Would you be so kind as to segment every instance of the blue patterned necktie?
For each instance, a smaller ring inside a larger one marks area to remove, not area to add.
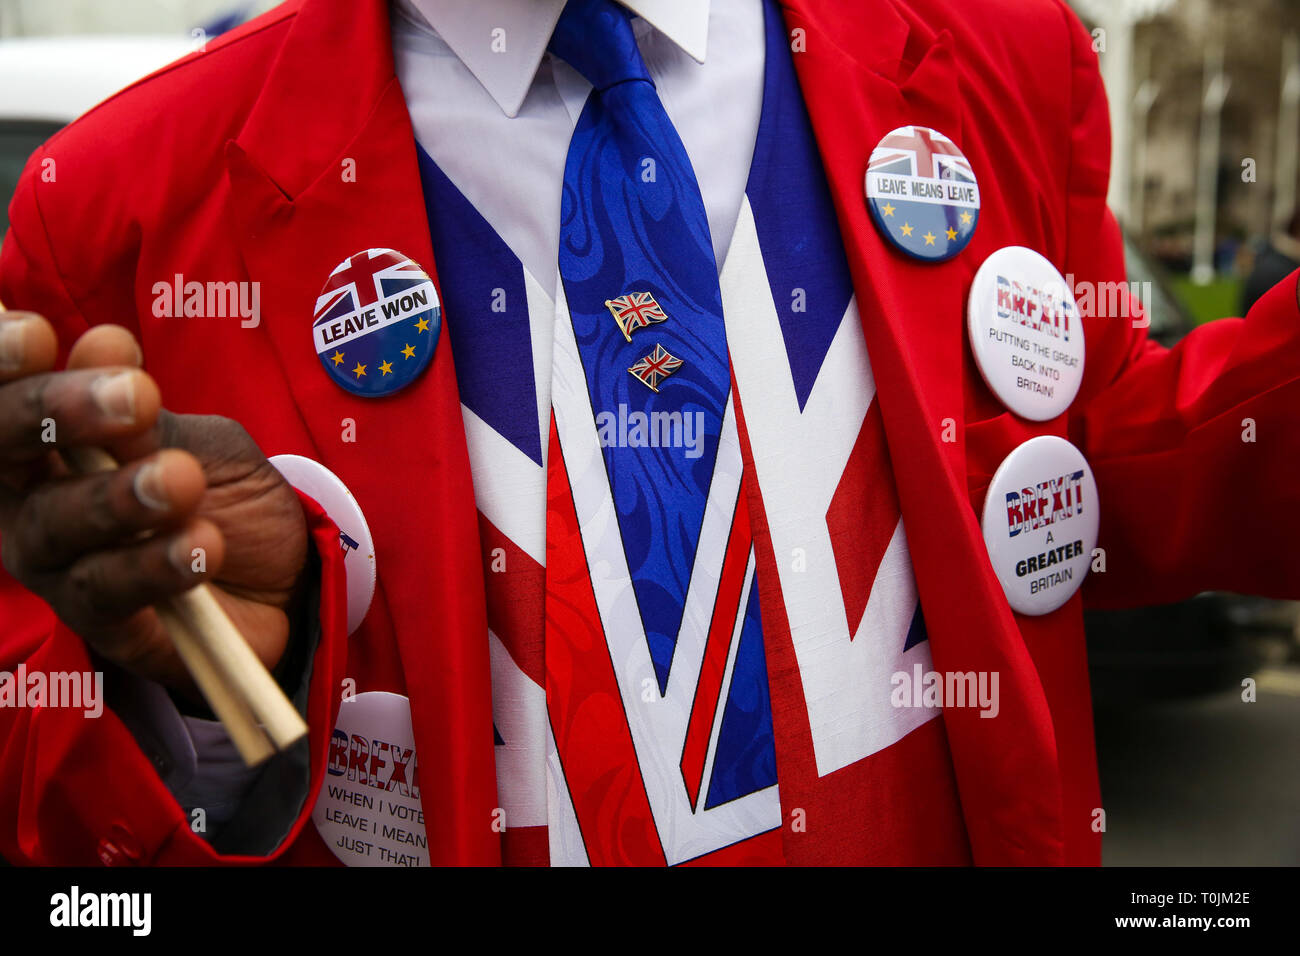
[[[614,422],[647,422],[640,441],[601,443],[632,583],[661,693],[665,691],[695,557],[731,382],[718,275],[705,209],[689,157],[658,96],[639,51],[627,11],[610,0],[569,0],[556,26],[549,48],[593,84],[569,146],[564,177],[559,268],[594,414],[610,413]],[[654,433],[698,424],[703,436],[697,457],[688,457],[686,447],[653,447]]]

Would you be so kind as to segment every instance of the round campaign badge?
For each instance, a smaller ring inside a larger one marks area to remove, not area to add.
[[[312,815],[316,830],[335,856],[348,866],[428,866],[429,858],[409,700],[404,696],[386,692],[363,692],[341,702],[331,740],[325,779]]]
[[[295,455],[278,455],[269,459],[270,464],[278,470],[288,483],[317,502],[339,529],[339,545],[344,555],[347,593],[347,628],[350,635],[360,626],[372,602],[376,586],[375,548],[367,523],[358,503],[344,483],[332,472],[315,460]]]
[[[906,126],[894,130],[883,137],[870,155],[865,181],[867,201],[876,225],[896,248],[918,259],[937,262],[952,258],[968,245],[977,224],[981,202],[977,179],[968,160],[951,140],[935,130],[919,126]]]
[[[411,259],[392,249],[368,249],[348,258],[331,272],[315,306],[312,335],[318,357],[329,376],[345,390],[364,397],[388,396],[411,384],[430,363],[441,329],[441,309],[437,292],[428,274]]]
[[[1041,615],[1056,610],[1076,592],[1089,569],[1097,539],[1099,515],[1095,481],[1085,458],[1073,444],[1057,436],[1038,436],[1021,444],[1006,457],[991,480],[983,510],[982,529],[991,562],[1013,610],[1029,615]]]
[[[991,391],[1013,412],[1031,421],[1046,421],[1064,413],[1075,397],[1082,381],[1085,353],[1084,333],[1072,291],[1052,263],[1034,250],[1016,245],[997,250],[984,261],[975,277],[968,301],[968,331],[977,367]]]

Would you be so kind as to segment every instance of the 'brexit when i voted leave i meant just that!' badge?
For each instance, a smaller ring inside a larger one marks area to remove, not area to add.
[[[430,862],[409,698],[387,691],[365,691],[342,700],[331,738],[325,776],[312,815],[316,830],[330,851],[345,865],[361,867],[427,867]]]
[[[922,126],[903,126],[885,135],[871,153],[865,177],[867,203],[876,226],[895,248],[914,258],[938,263],[953,258],[967,246],[977,226],[981,202],[978,183],[970,163],[953,141],[938,131]]]
[[[441,330],[441,310],[438,295],[430,276],[412,259],[392,249],[372,248],[351,256],[332,271],[316,303],[312,330],[315,350],[326,373],[344,390],[363,397],[384,397],[397,392],[414,382],[431,362]]]

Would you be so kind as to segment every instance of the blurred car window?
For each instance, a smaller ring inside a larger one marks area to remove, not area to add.
[[[21,172],[28,159],[42,143],[61,128],[60,124],[46,121],[7,121],[0,117],[0,237],[8,229],[8,205],[18,181]]]
[[[21,172],[28,158],[43,142],[82,113],[129,84],[191,51],[192,43],[188,38],[172,36],[120,36],[86,37],[62,37],[6,39],[0,42],[0,238],[8,228],[8,207]]]
[[[1194,326],[1190,316],[1170,289],[1162,270],[1138,248],[1129,236],[1125,235],[1124,240],[1127,277],[1130,284],[1138,283],[1141,291],[1141,300],[1150,322],[1148,333],[1151,338],[1167,346],[1181,338]]]

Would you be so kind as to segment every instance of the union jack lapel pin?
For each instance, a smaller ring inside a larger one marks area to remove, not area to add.
[[[631,343],[631,333],[649,325],[665,321],[668,317],[650,292],[632,292],[604,302],[611,313],[627,341]]]
[[[641,359],[628,370],[632,375],[657,393],[660,381],[677,371],[684,362],[667,352],[660,344],[656,344],[654,351]]]

